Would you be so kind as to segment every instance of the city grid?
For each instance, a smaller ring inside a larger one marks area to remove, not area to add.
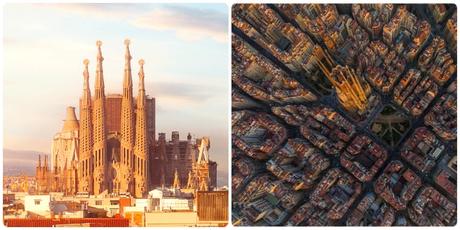
[[[388,4],[237,4],[232,6],[232,223],[237,226],[454,226],[457,220],[456,179],[457,171],[456,138],[456,67],[456,6],[444,4],[418,4],[410,5]]]

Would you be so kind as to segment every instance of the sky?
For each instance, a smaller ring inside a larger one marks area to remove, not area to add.
[[[97,48],[96,41],[102,40],[103,65],[106,95],[112,93],[121,94],[124,64],[124,40],[129,37],[132,60],[133,92],[137,95],[139,59],[144,59],[146,94],[156,98],[156,133],[165,132],[169,140],[173,130],[179,131],[183,140],[189,131],[193,137],[209,136],[211,140],[210,158],[218,162],[219,184],[227,183],[229,86],[227,19],[227,6],[223,4],[5,4],[4,9],[4,93],[4,149],[49,152],[53,136],[61,129],[67,106],[78,107],[78,100],[82,93],[83,79],[83,59],[89,58],[90,86],[94,93],[94,84]]]

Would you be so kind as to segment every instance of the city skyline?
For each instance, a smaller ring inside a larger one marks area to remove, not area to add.
[[[5,227],[273,227],[384,226],[397,228],[411,226],[456,226],[458,219],[457,154],[457,5],[453,3],[291,3],[231,2],[227,1],[208,3],[8,3],[3,5],[3,150],[3,223]]]
[[[226,6],[222,4],[201,6],[196,4],[183,5],[165,4],[160,5],[140,4],[70,4],[64,5],[42,4],[10,4],[5,7],[5,17],[9,19],[5,24],[5,87],[4,99],[5,107],[4,149],[37,151],[50,154],[51,138],[60,128],[62,123],[56,121],[65,119],[65,107],[70,106],[79,107],[76,98],[80,97],[82,62],[84,58],[89,58],[90,78],[94,78],[95,60],[94,41],[98,39],[104,41],[104,70],[106,94],[121,92],[124,56],[123,51],[123,41],[127,36],[132,42],[131,49],[135,51],[133,58],[134,64],[141,58],[146,59],[145,72],[145,85],[147,94],[156,99],[157,108],[156,127],[156,139],[161,131],[168,134],[178,130],[183,139],[190,131],[193,137],[209,136],[211,140],[210,157],[217,161],[219,174],[218,185],[227,184],[227,105],[220,101],[227,101],[227,55],[220,55],[227,52],[226,43],[226,29],[222,30],[222,25],[226,26]],[[26,20],[24,14],[27,14],[27,20],[36,19],[26,28],[17,27]],[[24,107],[28,107],[28,119],[24,119],[21,115]],[[198,17],[195,21],[187,23],[190,16]],[[133,73],[137,73],[139,66],[133,65]],[[133,77],[133,85],[138,86],[137,77]],[[61,20],[50,20],[58,14]],[[93,81],[90,80],[90,88],[94,87]],[[53,83],[60,87],[48,87]],[[101,32],[94,36],[94,30]],[[27,65],[31,68],[19,68]],[[206,68],[199,68],[206,64]],[[26,148],[23,143],[28,143]]]

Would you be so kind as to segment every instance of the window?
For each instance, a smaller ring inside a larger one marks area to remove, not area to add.
[[[111,200],[110,203],[112,205],[118,205],[119,203],[119,201],[117,200]]]
[[[102,200],[97,200],[96,199],[95,204],[99,206],[102,205]]]
[[[34,202],[35,205],[40,205],[41,201],[40,199],[35,199]]]

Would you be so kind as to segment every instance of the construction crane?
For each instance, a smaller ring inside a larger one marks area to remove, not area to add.
[[[200,191],[209,191],[211,186],[210,186],[209,163],[209,155],[208,151],[210,147],[210,141],[208,137],[204,137],[200,139],[200,143],[198,148],[199,154],[196,162],[194,162],[193,167],[191,172],[189,172],[189,176],[187,184],[187,189],[194,189]]]

